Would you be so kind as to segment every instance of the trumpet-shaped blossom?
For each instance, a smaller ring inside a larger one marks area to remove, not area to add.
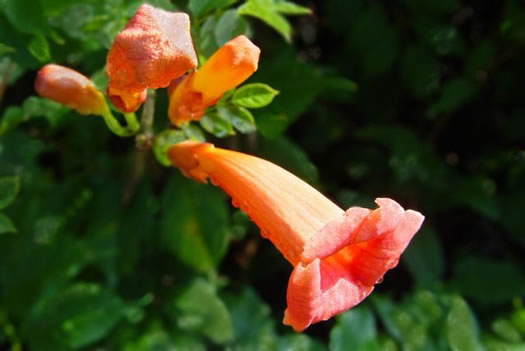
[[[173,164],[181,169],[184,175],[202,183],[209,179],[230,195],[233,203],[247,213],[260,229],[263,237],[268,238],[294,267],[289,282],[284,323],[293,327],[297,331],[301,331],[314,323],[325,320],[356,305],[369,295],[386,272],[396,266],[402,253],[425,219],[419,212],[403,209],[396,201],[386,198],[375,199],[380,208],[372,210],[356,206],[344,211],[311,186],[277,165],[256,157],[237,152],[216,148],[212,144],[187,141],[173,146],[169,149],[168,154]]]
[[[117,107],[123,107],[128,110],[137,109],[140,105],[145,89],[150,88],[155,89],[168,86],[171,81],[181,76],[189,70],[195,68],[198,62],[190,32],[190,20],[187,14],[180,12],[170,12],[155,8],[148,4],[143,4],[121,32],[116,36],[107,58],[107,71],[109,79],[108,93],[112,101],[117,101]]]
[[[99,115],[103,115],[109,110],[104,95],[95,86],[93,82],[83,75],[72,69],[54,64],[48,64],[39,70],[35,83],[35,89],[39,95],[60,103],[69,107],[84,115],[92,114]]]
[[[207,107],[213,105],[229,90],[234,88],[246,80],[257,70],[260,51],[246,36],[242,35],[229,41],[210,57],[208,61],[198,70],[191,73],[182,80],[177,82],[170,97],[169,116],[173,124],[179,126],[192,120],[199,120],[203,115]]]

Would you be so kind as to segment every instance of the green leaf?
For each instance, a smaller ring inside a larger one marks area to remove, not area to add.
[[[221,344],[233,339],[233,327],[230,315],[222,300],[217,295],[215,289],[210,283],[202,279],[196,279],[188,285],[181,294],[176,297],[175,301],[175,305],[178,311],[174,316],[178,326],[182,329],[190,331],[200,332],[215,342]]]
[[[240,16],[237,10],[231,9],[226,11],[222,14],[218,20],[214,30],[215,34],[216,43],[220,46],[224,45],[228,41],[237,36],[243,34],[249,34],[250,31],[247,22],[244,18]]]
[[[441,243],[435,232],[427,227],[425,227],[414,238],[403,255],[402,260],[406,267],[414,277],[419,286],[427,287],[440,280],[444,272],[444,258]]]
[[[19,191],[20,187],[20,178],[17,176],[13,176],[11,177],[4,177],[0,178],[0,210],[5,208],[11,204],[15,199]]]
[[[88,283],[78,283],[59,292],[55,295],[44,299],[37,305],[23,330],[32,348],[37,349],[61,349],[65,346],[74,349],[86,346],[104,337],[124,314],[124,304],[116,295],[96,284]]]
[[[355,53],[359,59],[361,69],[366,77],[372,79],[390,70],[399,52],[399,38],[398,29],[391,24],[384,8],[377,5],[372,5],[366,10],[362,12],[355,22],[350,24],[349,31],[349,48]]]
[[[441,114],[451,112],[459,108],[477,93],[477,85],[472,81],[466,78],[457,78],[446,83],[443,87],[441,96],[435,103],[431,105],[428,111],[429,116],[434,117],[438,116]]]
[[[262,157],[278,164],[300,177],[311,184],[317,184],[319,181],[319,175],[316,167],[306,153],[296,144],[290,140],[284,137],[269,140],[262,138],[260,140],[258,154]]]
[[[282,113],[267,111],[255,111],[254,113],[256,117],[256,124],[261,134],[262,135],[267,138],[275,138],[282,134],[286,129],[290,122],[290,118],[286,114]]]
[[[201,127],[208,132],[219,138],[227,137],[235,134],[233,129],[232,122],[229,117],[223,113],[213,111],[209,111],[201,118],[200,123]]]
[[[215,10],[227,7],[238,1],[239,0],[190,0],[188,4],[188,9],[192,14],[194,16],[198,18],[214,10]]]
[[[40,0],[4,0],[5,12],[9,21],[19,32],[38,35],[44,34],[47,30],[47,26],[46,21]]]
[[[220,106],[218,110],[219,115],[223,118],[230,121],[236,129],[240,132],[245,134],[254,132],[256,129],[255,120],[253,116],[250,111],[244,108],[230,105]]]
[[[28,49],[31,54],[41,62],[43,63],[47,62],[51,60],[50,46],[46,38],[42,35],[37,35],[29,42]]]
[[[182,126],[182,129],[186,137],[192,140],[204,142],[206,140],[205,136],[203,132],[197,125],[190,123],[187,124]]]
[[[6,133],[24,121],[24,116],[23,112],[21,108],[17,106],[9,106],[4,112],[0,121],[0,136]]]
[[[270,351],[276,350],[277,346],[277,338],[274,327],[274,323],[270,315],[270,308],[265,304],[261,300],[251,289],[245,288],[240,294],[234,295],[226,295],[224,298],[232,317],[235,337],[233,350],[238,350],[247,351],[251,350]]]
[[[405,51],[403,56],[401,72],[404,83],[411,94],[416,97],[423,98],[428,97],[435,93],[439,87],[439,72],[437,63],[433,56],[423,49],[416,46],[410,46]]]
[[[237,10],[239,14],[249,16],[255,17],[261,20],[267,24],[281,34],[287,42],[290,42],[291,40],[292,29],[287,19],[275,11],[271,4],[264,0],[250,0],[242,5]]]
[[[233,96],[232,101],[236,105],[248,108],[260,108],[269,105],[273,101],[274,97],[278,95],[280,92],[272,88],[269,85],[261,83],[250,83],[252,84],[247,84],[241,87],[236,90]]]
[[[323,351],[327,349],[323,344],[308,336],[304,334],[296,334],[294,335],[288,335],[280,338],[278,344],[277,351]]]
[[[0,55],[6,55],[4,54],[14,53],[16,50],[16,48],[6,45],[2,43],[0,43]]]
[[[183,141],[187,138],[181,130],[168,129],[156,135],[153,144],[153,152],[157,159],[162,165],[167,167],[171,166],[171,162],[167,156],[167,152],[170,146]]]
[[[380,346],[377,342],[377,332],[375,318],[371,310],[366,307],[358,307],[344,313],[337,319],[337,323],[330,333],[330,351],[342,351],[346,350],[359,351],[380,351]]]
[[[516,343],[521,341],[521,336],[519,331],[513,325],[510,320],[501,318],[494,321],[491,326],[492,331],[498,336],[503,339],[507,341]]]
[[[5,214],[1,213],[0,214],[0,235],[8,233],[16,233],[17,231],[12,222]]]
[[[476,321],[467,304],[462,298],[458,296],[451,297],[451,307],[446,322],[446,334],[449,345],[453,351],[463,351],[467,350],[472,351],[482,351],[483,348],[480,341],[478,327]]]
[[[525,294],[525,275],[516,265],[509,261],[501,260],[495,260],[481,257],[471,256],[467,256],[455,264],[453,271],[452,285],[464,295],[468,297],[482,302],[491,303],[505,302],[516,296],[521,296]],[[490,279],[485,278],[490,276]]]
[[[224,254],[227,246],[228,232],[228,213],[224,199],[223,194],[209,185],[198,184],[177,174],[172,174],[171,181],[164,191],[162,202],[163,216],[161,224],[161,237],[164,244],[181,262],[201,271],[212,271],[216,266]]]
[[[275,2],[274,2],[273,6],[276,11],[283,14],[290,15],[305,15],[312,14],[312,12],[309,8],[295,4],[296,3],[285,1],[279,0]]]
[[[219,49],[216,36],[216,28],[218,19],[218,15],[214,15],[212,16],[208,16],[200,28],[196,42],[198,50],[199,58],[200,63],[203,64],[206,60],[208,58]]]

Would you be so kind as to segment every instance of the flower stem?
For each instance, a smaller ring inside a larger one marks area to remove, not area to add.
[[[143,108],[142,113],[140,125],[142,132],[136,136],[136,145],[139,150],[147,150],[151,149],[152,145],[153,136],[154,136],[153,130],[153,126],[155,109],[155,91],[151,89],[148,89],[148,95]]]
[[[125,119],[127,123],[127,127],[122,127],[118,121],[108,108],[102,115],[106,124],[111,131],[115,134],[122,137],[128,137],[133,135],[137,133],[140,127],[137,121],[134,113],[128,113],[124,114]]]

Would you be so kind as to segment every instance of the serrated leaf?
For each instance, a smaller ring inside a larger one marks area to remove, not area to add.
[[[248,24],[244,18],[240,16],[237,10],[231,9],[224,12],[219,18],[216,25],[214,30],[216,42],[220,47],[230,40],[235,37],[242,34],[249,34],[249,29]]]
[[[263,83],[250,83],[252,84],[247,84],[241,87],[236,90],[233,96],[232,101],[236,105],[248,108],[261,108],[268,105],[273,101],[274,97],[280,93],[268,85]]]
[[[51,58],[50,48],[49,43],[46,38],[42,35],[37,35],[29,42],[28,49],[31,54],[42,63],[48,62]]]
[[[0,235],[8,233],[13,233],[17,232],[17,231],[12,222],[5,214],[1,213],[0,214]]]
[[[167,152],[170,146],[183,141],[187,138],[181,130],[168,129],[156,135],[153,144],[153,151],[158,161],[163,165],[167,167],[171,166],[171,162],[167,156]]]
[[[285,1],[276,1],[273,5],[274,8],[277,12],[288,15],[305,15],[312,14],[312,12],[309,8],[295,4],[296,3]]]
[[[5,13],[9,21],[19,32],[38,35],[44,34],[47,30],[47,26],[46,21],[40,0],[4,0],[5,2],[4,7]]]
[[[62,349],[66,347],[76,349],[90,344],[104,337],[123,315],[124,311],[124,304],[116,295],[96,284],[86,283],[77,283],[40,302],[33,312],[23,331],[33,349]]]
[[[480,351],[484,350],[480,341],[478,327],[475,319],[465,301],[460,296],[455,296],[451,298],[451,308],[446,321],[446,331],[447,339],[451,349],[454,351],[463,351],[467,350],[472,351]]]
[[[175,298],[175,305],[178,311],[174,316],[178,326],[182,329],[190,331],[200,332],[216,343],[223,343],[233,338],[233,327],[230,315],[224,303],[217,295],[214,287],[208,282],[202,279],[196,279],[188,285],[180,295]]]
[[[225,119],[229,120],[238,131],[242,133],[250,133],[256,131],[255,121],[253,116],[250,111],[244,108],[230,105],[220,106],[218,109],[218,113]]]
[[[205,114],[200,121],[202,128],[211,134],[219,138],[227,137],[235,134],[233,128],[231,119],[226,115],[222,113],[213,111],[210,111]]]
[[[20,178],[17,176],[13,176],[11,177],[4,177],[0,178],[0,210],[5,208],[11,204],[15,199],[18,193],[20,186]]]
[[[281,34],[287,42],[291,42],[291,37],[292,31],[291,26],[287,19],[278,13],[273,10],[272,6],[268,6],[268,3],[263,0],[250,0],[238,8],[238,13],[242,15],[250,16],[255,17],[261,20],[267,24]]]
[[[163,216],[161,224],[161,237],[164,244],[181,262],[201,271],[212,271],[225,253],[228,235],[228,213],[222,193],[208,185],[197,184],[175,173],[171,178],[171,182],[164,191],[162,202]]]

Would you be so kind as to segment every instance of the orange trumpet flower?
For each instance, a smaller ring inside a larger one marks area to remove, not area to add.
[[[84,115],[92,114],[97,115],[103,115],[109,110],[104,95],[97,89],[92,81],[80,73],[72,69],[62,66],[54,64],[48,64],[39,70],[35,83],[35,89],[39,95],[62,104],[71,108]]]
[[[172,123],[179,126],[192,120],[199,120],[204,114],[206,108],[213,105],[229,90],[234,88],[246,80],[257,70],[260,51],[246,36],[242,35],[229,41],[213,54],[207,62],[198,70],[185,77],[182,81],[177,82],[170,97],[169,116]]]
[[[181,169],[184,175],[204,183],[209,179],[230,195],[233,203],[247,213],[260,229],[263,237],[268,238],[294,267],[289,283],[287,295],[287,306],[283,322],[300,332],[312,324],[327,319],[356,305],[369,295],[386,272],[396,266],[401,255],[425,219],[420,213],[410,210],[405,211],[396,201],[386,198],[376,199],[379,209],[371,210],[356,206],[344,211],[312,187],[284,169],[268,161],[242,153],[216,148],[212,144],[187,141],[170,147],[168,154],[173,164]]]
[[[170,12],[155,8],[148,4],[143,4],[121,32],[116,36],[107,58],[107,71],[109,79],[108,92],[113,101],[117,101],[117,107],[136,110],[140,105],[145,89],[150,88],[155,89],[168,86],[171,81],[181,76],[189,70],[195,68],[198,62],[191,36],[190,20],[187,14],[180,12]],[[120,96],[120,102],[116,96]]]

